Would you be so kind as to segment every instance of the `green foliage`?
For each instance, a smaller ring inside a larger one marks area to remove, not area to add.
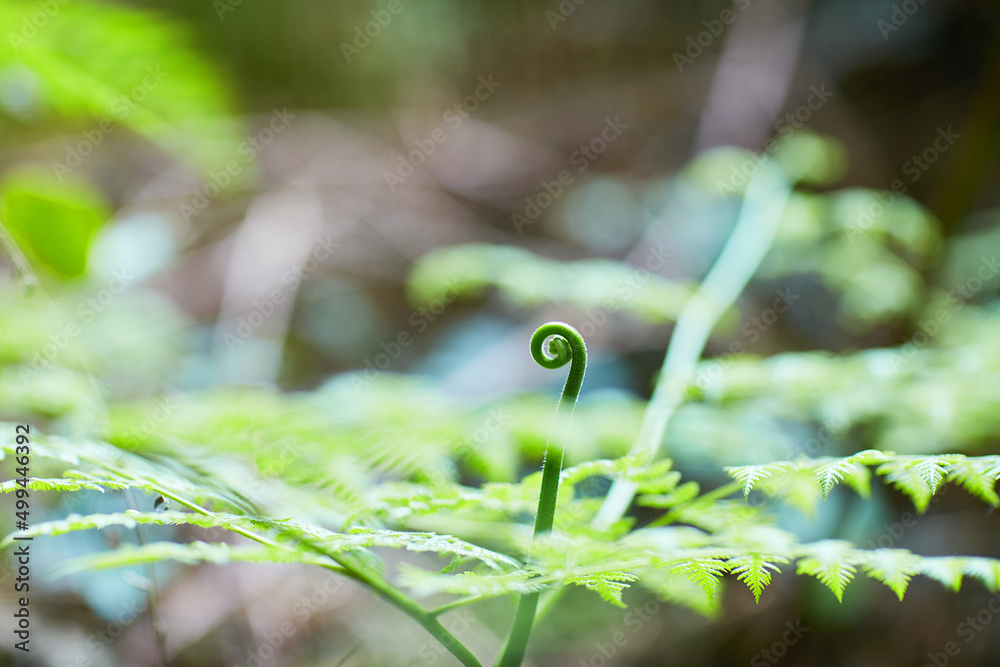
[[[677,573],[686,575],[692,581],[699,585],[710,602],[714,602],[716,592],[719,588],[723,577],[729,570],[728,564],[720,559],[704,559],[698,558],[674,566],[671,571]]]
[[[0,398],[8,418],[37,416],[28,487],[43,497],[50,493],[104,494],[139,499],[128,511],[75,513],[7,535],[58,538],[75,532],[156,526],[159,542],[82,555],[60,568],[60,573],[170,561],[219,564],[235,561],[309,564],[329,569],[366,585],[420,623],[467,664],[479,664],[436,620],[439,614],[488,598],[516,597],[533,612],[539,597],[578,585],[620,608],[631,585],[710,617],[717,614],[726,580],[742,582],[758,603],[777,572],[815,577],[840,601],[859,573],[880,582],[902,599],[913,577],[921,575],[957,591],[967,576],[1000,591],[1000,560],[975,557],[927,557],[902,549],[860,549],[834,535],[807,542],[788,530],[786,505],[809,515],[841,484],[870,499],[873,478],[897,489],[922,513],[945,484],[957,485],[989,506],[999,506],[1000,456],[972,456],[999,428],[992,377],[1000,370],[1000,320],[993,311],[937,299],[929,303],[952,314],[933,343],[839,355],[815,352],[788,353],[761,360],[749,354],[696,365],[702,347],[684,344],[676,368],[691,369],[692,377],[664,376],[658,386],[676,389],[676,415],[623,392],[595,392],[575,405],[582,381],[583,342],[575,337],[532,339],[532,353],[547,368],[574,361],[553,429],[551,398],[528,394],[471,406],[414,377],[341,375],[314,391],[285,393],[257,388],[223,388],[178,395],[162,394],[162,384],[141,382],[170,366],[183,319],[142,290],[129,310],[155,323],[126,342],[108,339],[128,321],[110,307],[70,345],[38,364],[40,341],[63,324],[44,305],[8,289],[0,290],[0,307],[19,310],[17,326],[0,321]],[[936,224],[925,211],[901,198],[893,209],[900,225],[878,224],[870,238],[856,239],[847,203],[871,193],[844,191],[828,195],[793,191],[762,272],[770,278],[814,273],[837,298],[844,325],[866,330],[906,313],[927,289],[919,270],[933,252]],[[691,288],[650,274],[637,285],[635,268],[613,260],[559,262],[525,250],[474,244],[439,250],[419,260],[408,285],[417,304],[451,292],[473,296],[490,287],[520,307],[556,302],[572,308],[626,311],[652,323],[675,321],[683,310],[698,319]],[[82,275],[94,219],[37,187],[26,215],[10,213],[15,243],[63,276]],[[787,181],[826,183],[839,169],[837,147],[805,137],[789,145],[781,161]],[[607,484],[628,486],[645,523],[622,513],[597,522]],[[787,442],[787,432],[813,428],[829,424],[828,455],[807,458]],[[650,414],[664,426],[650,441],[670,447],[669,459],[629,450]],[[746,155],[715,154],[680,177],[688,184],[718,177],[719,169]],[[32,240],[42,217],[77,233],[64,249]],[[737,319],[719,311],[718,317],[698,324],[707,337],[717,319],[724,336]],[[861,243],[863,262],[882,267],[872,274],[860,271],[847,247]],[[77,313],[80,294],[71,285],[55,301]],[[52,109],[94,112],[93,99],[52,105]],[[173,510],[143,511],[157,495],[168,499]],[[733,481],[719,484],[717,460],[743,464],[724,468]],[[525,626],[512,634],[526,641],[533,623]],[[14,453],[14,443],[5,438],[0,453]],[[7,481],[0,492],[17,492],[18,482]],[[570,432],[570,439],[550,441],[548,435]],[[575,406],[573,431],[563,428]],[[544,461],[543,472],[520,473]],[[941,453],[958,447],[970,454]]]
[[[849,543],[837,540],[825,540],[814,545],[809,556],[800,560],[797,567],[798,573],[811,575],[816,577],[836,595],[838,601],[842,601],[844,588],[853,578],[856,572],[856,567],[851,561],[852,550]],[[889,585],[896,591],[896,586]]]
[[[195,52],[180,25],[167,17],[113,3],[90,0],[53,5],[48,9],[14,0],[0,1],[0,23],[11,28],[0,44],[0,71],[17,81],[23,93],[0,105],[0,109],[22,123],[29,124],[64,119],[101,137],[91,142],[92,148],[119,124],[145,137],[202,171],[219,167],[235,156],[240,126],[231,119],[231,102],[218,73]],[[61,154],[62,174],[74,168]]]
[[[466,244],[437,250],[426,255],[417,262],[409,278],[408,291],[416,303],[426,303],[450,291],[460,295],[476,296],[489,287],[496,287],[503,297],[520,306],[531,306],[549,302],[563,302],[584,310],[604,308],[613,312],[620,310],[634,313],[648,322],[674,321],[693,289],[648,272],[639,280],[636,267],[608,260],[581,260],[574,262],[557,262],[517,248],[482,244]]]
[[[621,608],[627,607],[622,600],[622,594],[631,582],[638,580],[636,575],[624,572],[605,572],[595,575],[586,575],[568,578],[565,583],[579,585],[597,593],[603,600]]]
[[[786,495],[798,485],[820,485],[824,499],[836,485],[843,482],[866,498],[870,492],[870,471],[866,466],[877,465],[876,475],[884,476],[889,483],[910,498],[920,513],[924,512],[934,494],[947,482],[956,483],[973,495],[994,507],[1000,505],[995,489],[996,483],[1000,476],[1000,456],[967,457],[959,454],[923,456],[903,455],[868,450],[846,458],[834,459],[828,457],[750,466],[729,467],[725,470],[741,484],[745,499],[756,486],[772,497]],[[811,510],[815,503],[799,504],[802,509]],[[780,483],[770,484],[764,483],[780,475]]]
[[[337,532],[322,524],[337,516],[321,498],[330,488],[297,484],[298,497],[315,504],[317,521],[278,517],[255,509],[254,485],[235,487],[190,469],[159,463],[101,442],[38,436],[31,447],[38,466],[47,460],[72,466],[63,477],[30,479],[29,487],[40,492],[133,489],[166,496],[177,509],[158,512],[129,511],[115,514],[71,515],[10,534],[2,544],[9,545],[14,536],[55,536],[79,531],[143,525],[188,526],[196,530],[223,530],[250,542],[244,544],[164,542],[84,556],[67,565],[65,571],[126,566],[161,560],[219,563],[235,560],[312,563],[342,569],[338,559],[362,555],[366,562],[378,563],[377,549],[385,548],[440,555],[458,561],[458,567],[414,563],[402,569],[398,582],[417,596],[451,594],[484,598],[525,593],[572,584],[589,588],[614,605],[622,605],[621,592],[635,581],[660,591],[664,580],[691,582],[702,598],[674,595],[671,599],[710,614],[726,573],[736,576],[758,600],[782,564],[796,561],[798,573],[815,576],[840,599],[859,568],[902,597],[912,576],[922,574],[956,589],[964,576],[974,576],[991,590],[1000,590],[1000,561],[982,558],[927,558],[902,549],[861,550],[839,539],[800,544],[790,533],[761,526],[753,517],[761,511],[735,501],[712,499],[706,494],[689,497],[693,486],[679,485],[662,461],[643,504],[664,507],[671,522],[662,527],[596,533],[584,527],[591,515],[586,498],[560,497],[559,512],[570,518],[564,533],[535,543],[530,572],[519,563],[527,547],[521,535],[488,529],[499,517],[520,515],[532,492],[498,493],[533,488],[528,482],[475,489],[448,483],[431,488],[408,482],[396,482],[396,490],[411,489],[408,502],[424,493],[442,501],[428,508],[430,515],[451,515],[482,524],[496,548],[433,532],[354,526]],[[906,457],[866,452],[845,459],[786,462],[759,467],[764,471],[805,476],[820,484],[820,475],[833,480],[830,470],[848,465],[878,465],[877,473],[888,477],[898,470],[915,471],[901,488],[917,502],[928,490],[910,487],[938,479],[981,490],[997,474],[995,457]],[[649,481],[650,468],[640,468],[632,456],[571,467],[562,473],[570,487],[596,475]],[[702,528],[689,527],[680,508],[713,505],[721,519],[703,521]],[[687,489],[677,502],[665,502],[662,490]],[[753,513],[741,518],[725,508],[730,502]],[[366,498],[388,498],[379,487],[364,492]],[[18,485],[8,480],[0,491],[11,493]],[[930,463],[943,470],[940,476],[928,472]],[[12,454],[15,445],[9,442],[3,450]],[[740,479],[741,469],[730,473]]]
[[[328,566],[330,562],[310,554],[287,549],[265,546],[234,546],[224,543],[210,543],[195,541],[190,543],[158,542],[139,546],[125,545],[115,550],[79,557],[62,564],[53,573],[56,577],[91,570],[101,570],[133,566],[164,561],[173,561],[190,564],[203,563],[222,565],[232,562],[282,563],[301,563]]]
[[[737,576],[737,578],[745,583],[754,595],[755,601],[759,602],[760,596],[764,588],[771,583],[771,571],[781,572],[776,563],[788,562],[783,556],[774,556],[766,557],[760,554],[752,553],[729,559],[726,564],[728,570]]]
[[[16,178],[8,178],[0,192],[0,217],[16,244],[34,267],[43,266],[68,279],[78,277],[85,272],[88,250],[94,234],[109,218],[108,206],[99,195],[83,185],[58,184],[49,178],[25,174]]]

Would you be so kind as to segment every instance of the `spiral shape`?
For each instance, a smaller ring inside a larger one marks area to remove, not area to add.
[[[533,359],[541,366],[548,369],[557,369],[572,361],[571,369],[563,393],[563,398],[568,398],[574,401],[578,397],[583,380],[586,364],[586,345],[580,332],[573,327],[563,322],[550,322],[539,327],[532,336],[530,343],[530,349]]]
[[[561,322],[550,322],[539,327],[532,336],[530,343],[531,355],[538,364],[547,369],[556,369],[573,362],[556,411],[555,423],[562,422],[566,427],[571,417],[581,389],[586,365],[586,349],[583,337],[574,327]],[[554,443],[551,438],[546,448],[533,535],[533,540],[540,535],[551,532],[554,522],[565,443],[559,442],[557,437],[566,433],[559,432]],[[497,667],[518,667],[522,664],[531,633],[539,597],[538,592],[521,595],[508,641]]]

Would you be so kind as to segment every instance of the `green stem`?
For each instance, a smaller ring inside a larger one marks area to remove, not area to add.
[[[718,500],[730,495],[740,490],[742,485],[738,482],[731,482],[699,496],[685,505],[689,509],[691,505],[699,504],[711,504]],[[676,520],[680,514],[680,509],[674,509],[669,512],[648,523],[646,527],[658,527],[670,524]]]
[[[482,595],[474,595],[461,598],[432,609],[429,613],[435,617],[440,616],[467,605],[486,599],[488,599]]]
[[[425,609],[381,579],[378,575],[371,574],[360,564],[353,562],[347,562],[345,558],[331,553],[310,541],[299,539],[299,543],[308,547],[337,564],[321,564],[326,568],[353,579],[369,587],[398,609],[412,618],[423,627],[466,667],[482,667],[481,663],[472,652],[438,621],[436,612]],[[274,547],[282,547],[279,543],[238,526],[228,525],[227,529],[259,543]],[[213,516],[213,513],[164,489],[156,488],[161,494],[203,515]]]
[[[481,663],[472,652],[442,625],[434,613],[425,609],[408,597],[375,575],[371,575],[354,563],[347,563],[342,559],[331,556],[348,572],[351,577],[368,586],[383,597],[388,602],[412,618],[423,627],[463,664],[467,667],[482,667]]]
[[[531,355],[538,364],[549,369],[559,368],[571,361],[571,368],[558,404],[543,463],[543,471],[533,535],[533,543],[538,537],[551,531],[553,525],[566,439],[570,422],[583,382],[586,365],[586,348],[582,335],[574,328],[564,323],[553,322],[541,326],[533,334],[530,345]],[[539,596],[539,592],[521,595],[518,603],[511,632],[506,646],[497,663],[498,667],[516,667],[522,664],[533,627]],[[548,346],[547,355],[542,348],[547,340]]]
[[[661,446],[669,421],[683,400],[710,335],[719,320],[733,304],[754,274],[770,248],[791,191],[791,184],[778,166],[765,159],[750,179],[736,225],[722,251],[698,290],[687,303],[678,318],[655,390],[645,412],[639,434],[630,451],[630,455],[654,458]],[[606,528],[624,516],[636,492],[636,484],[618,479],[613,484],[592,523],[599,528]]]

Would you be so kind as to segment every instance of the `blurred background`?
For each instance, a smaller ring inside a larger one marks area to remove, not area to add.
[[[1000,372],[996,302],[1000,270],[1000,51],[997,4],[988,0],[752,0],[677,2],[379,0],[364,3],[193,1],[0,0],[0,216],[5,224],[0,406],[4,420],[31,419],[49,433],[102,435],[120,443],[152,430],[194,440],[222,427],[203,414],[201,434],[190,431],[198,395],[224,385],[325,393],[342,426],[358,411],[395,434],[381,405],[404,406],[460,447],[486,444],[464,458],[385,464],[418,479],[441,470],[466,484],[515,480],[536,468],[559,379],[530,361],[526,342],[539,322],[562,318],[585,333],[592,358],[579,414],[589,436],[567,453],[570,463],[628,451],[680,309],[717,258],[737,219],[741,195],[767,155],[797,187],[759,272],[715,330],[689,399],[671,421],[664,450],[684,474],[709,488],[725,482],[722,466],[881,448],[904,453],[996,453]],[[785,572],[756,606],[744,586],[730,585],[714,617],[667,603],[636,587],[625,612],[573,591],[537,633],[539,665],[850,665],[995,664],[1000,648],[996,632],[961,633],[960,623],[987,608],[989,593],[971,584],[956,594],[925,580],[915,581],[903,602],[877,583],[854,584],[840,605],[822,586]],[[292,567],[236,565],[162,568],[157,582],[171,665],[285,665],[458,664],[358,586]],[[114,571],[40,583],[35,653],[16,657],[5,640],[0,663],[58,665],[157,665],[145,578]],[[842,537],[863,546],[902,546],[927,555],[1000,555],[996,516],[962,491],[948,492],[918,519],[910,501],[877,482],[872,502],[834,493],[814,517],[786,510],[780,524],[807,539]],[[114,511],[153,499],[83,495],[49,500],[52,517],[102,506]],[[72,552],[130,536],[111,532],[38,555],[39,572]],[[500,633],[471,613],[463,637],[490,647]],[[261,428],[240,434],[243,453],[286,435]],[[295,630],[272,640],[291,608]],[[486,421],[496,405],[511,405],[511,417]],[[938,655],[949,640],[963,646],[959,658]],[[187,429],[169,430],[180,413]]]

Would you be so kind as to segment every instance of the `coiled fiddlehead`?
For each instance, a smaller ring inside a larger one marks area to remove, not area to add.
[[[586,347],[582,336],[576,329],[565,323],[553,322],[540,326],[532,336],[530,346],[532,356],[537,363],[547,369],[557,369],[571,362],[570,371],[558,405],[544,458],[542,479],[534,528],[534,539],[543,534],[550,532],[553,526],[559,483],[568,428],[583,382],[586,365]],[[499,667],[517,667],[523,660],[532,629],[539,596],[538,592],[522,595],[518,604],[511,633],[504,651],[498,663]]]

